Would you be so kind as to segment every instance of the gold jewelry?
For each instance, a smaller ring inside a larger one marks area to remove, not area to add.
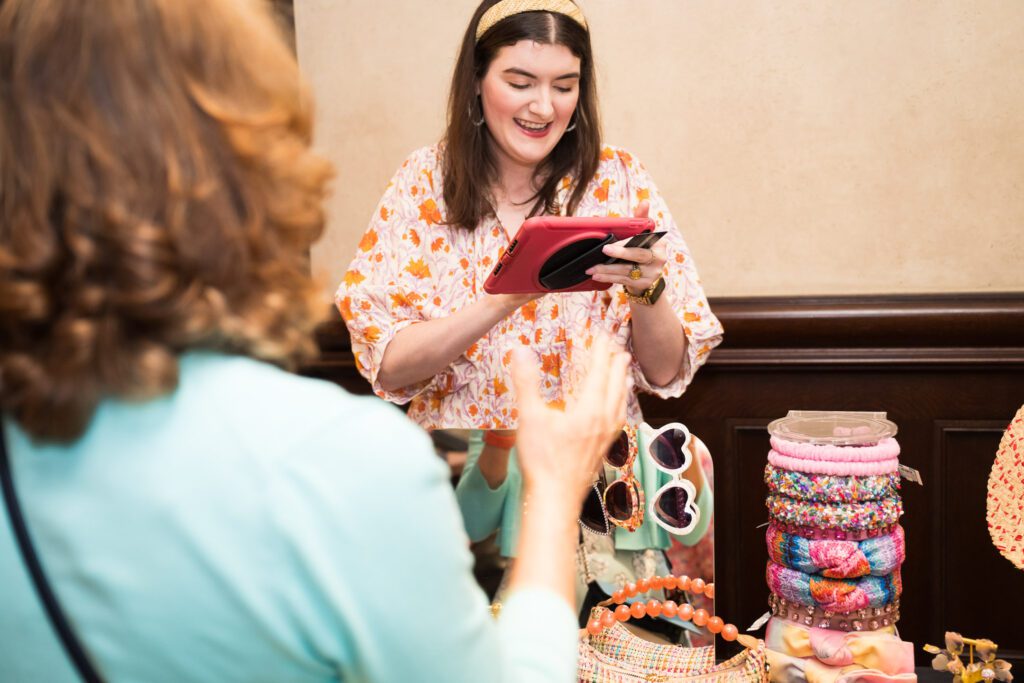
[[[641,268],[638,263],[634,263],[631,269],[629,270],[628,275],[631,280],[638,280],[642,277],[643,273]]]
[[[589,29],[581,9],[571,0],[501,0],[486,11],[480,19],[476,31],[476,40],[479,41],[483,34],[499,22],[516,14],[533,11],[543,11],[562,14],[573,20],[586,30]]]
[[[666,284],[663,276],[659,276],[645,291],[638,295],[631,294],[627,288],[626,292],[628,299],[631,303],[635,303],[643,305],[653,305],[660,297],[665,288]]]

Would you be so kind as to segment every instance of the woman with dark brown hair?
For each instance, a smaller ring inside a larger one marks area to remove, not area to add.
[[[310,104],[294,60],[264,6],[235,0],[5,0],[0,3],[0,476],[9,520],[0,525],[0,680],[9,681],[89,681],[570,681],[574,673],[576,630],[571,608],[574,519],[585,489],[625,410],[627,356],[604,339],[595,343],[592,371],[570,409],[560,414],[543,404],[530,358],[515,365],[512,380],[520,394],[522,466],[537,515],[525,522],[513,594],[497,626],[471,573],[472,561],[445,467],[425,434],[384,403],[285,372],[314,351],[309,333],[324,303],[308,273],[306,253],[323,229],[322,197],[332,169],[310,150]],[[574,458],[562,458],[546,439],[552,433],[577,438]]]
[[[579,7],[570,0],[483,0],[466,28],[451,84],[446,135],[439,144],[413,152],[392,179],[335,297],[350,332],[356,362],[379,396],[408,405],[408,416],[426,428],[473,428],[470,456],[457,492],[471,538],[480,539],[501,527],[501,552],[516,556],[519,527],[520,478],[513,447],[519,415],[507,377],[512,349],[529,348],[543,369],[542,391],[547,401],[559,406],[572,391],[580,349],[589,348],[596,333],[609,334],[631,352],[631,373],[636,389],[664,397],[679,396],[721,338],[722,327],[711,312],[689,253],[668,209],[644,166],[627,151],[602,144],[589,26]],[[605,246],[605,253],[626,263],[594,266],[589,272],[596,281],[618,285],[606,291],[488,296],[482,285],[525,219],[539,214],[587,216],[648,216],[668,235],[651,249]],[[686,473],[694,482],[705,522],[710,521],[711,495],[698,466]],[[653,573],[657,566],[628,564],[618,582]],[[631,391],[627,418],[634,427],[643,420],[636,394]],[[622,547],[640,550],[653,547],[633,538]],[[696,542],[707,528],[705,524],[682,542]]]

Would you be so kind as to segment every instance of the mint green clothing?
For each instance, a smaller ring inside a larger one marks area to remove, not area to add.
[[[179,387],[168,396],[141,403],[104,400],[81,438],[69,445],[34,443],[10,420],[4,421],[14,474],[30,530],[57,595],[83,643],[107,681],[189,682],[372,681],[469,683],[483,681],[575,681],[576,623],[571,609],[552,592],[535,588],[513,594],[496,624],[471,571],[473,561],[444,463],[436,457],[425,433],[380,399],[352,396],[333,384],[299,377],[250,359],[197,352],[182,358]],[[0,681],[76,681],[32,589],[6,521],[0,524],[0,584],[4,589],[0,620]]]
[[[522,494],[522,480],[514,448],[510,456],[506,480],[496,489],[491,489],[476,465],[483,447],[482,431],[476,430],[470,433],[467,461],[456,490],[456,494],[469,537],[474,541],[482,540],[498,529],[500,553],[507,557],[515,557],[520,527],[520,502]],[[671,535],[656,524],[646,521],[648,515],[645,508],[645,521],[634,533],[614,526],[614,543],[617,550],[669,549],[672,537],[688,547],[696,544],[706,533],[713,515],[714,495],[706,481],[696,501],[700,516],[697,526],[686,535]],[[647,440],[646,432],[642,428],[638,432],[640,455],[634,464],[634,474],[641,484],[648,502],[661,486],[669,481],[671,477],[650,465],[643,453]],[[567,455],[571,455],[571,449],[566,448]]]

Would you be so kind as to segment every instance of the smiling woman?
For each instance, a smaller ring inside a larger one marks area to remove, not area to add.
[[[524,347],[534,354],[545,375],[540,390],[549,404],[564,407],[576,388],[579,364],[597,336],[608,335],[630,351],[634,387],[664,397],[680,395],[721,337],[721,325],[711,313],[691,257],[665,203],[643,165],[625,150],[602,144],[590,32],[580,9],[570,0],[486,0],[480,4],[465,31],[450,87],[446,133],[441,143],[415,151],[400,167],[382,199],[337,292],[336,302],[349,329],[357,366],[380,397],[409,406],[408,415],[426,428],[466,428],[488,431],[471,435],[469,460],[457,492],[470,537],[480,539],[501,527],[501,552],[508,557],[518,554],[522,481],[514,446],[520,408],[508,379],[512,350]],[[596,266],[587,272],[596,280],[620,286],[606,291],[488,295],[482,284],[526,218],[534,216],[648,216],[668,235],[651,249],[606,245],[605,254],[623,262]],[[698,465],[691,473],[702,519],[711,520],[711,494]],[[635,391],[627,399],[628,422],[635,426],[643,420]],[[627,568],[620,579],[630,581],[636,565],[631,556],[613,564]],[[663,559],[640,570],[645,576],[666,568]],[[707,528],[705,524],[681,540],[695,544]],[[633,537],[625,546],[642,552],[652,548]],[[608,538],[604,551],[615,553]],[[577,598],[587,590],[580,581]]]

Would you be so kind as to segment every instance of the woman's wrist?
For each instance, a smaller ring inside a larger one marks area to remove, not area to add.
[[[549,481],[538,482],[525,481],[523,487],[523,514],[540,514],[554,522],[568,520],[574,528],[583,500],[583,491],[576,495],[574,491],[569,493],[563,485]]]
[[[476,301],[484,308],[492,326],[505,318],[514,312],[525,303],[522,297],[517,295],[495,294],[487,294]]]

